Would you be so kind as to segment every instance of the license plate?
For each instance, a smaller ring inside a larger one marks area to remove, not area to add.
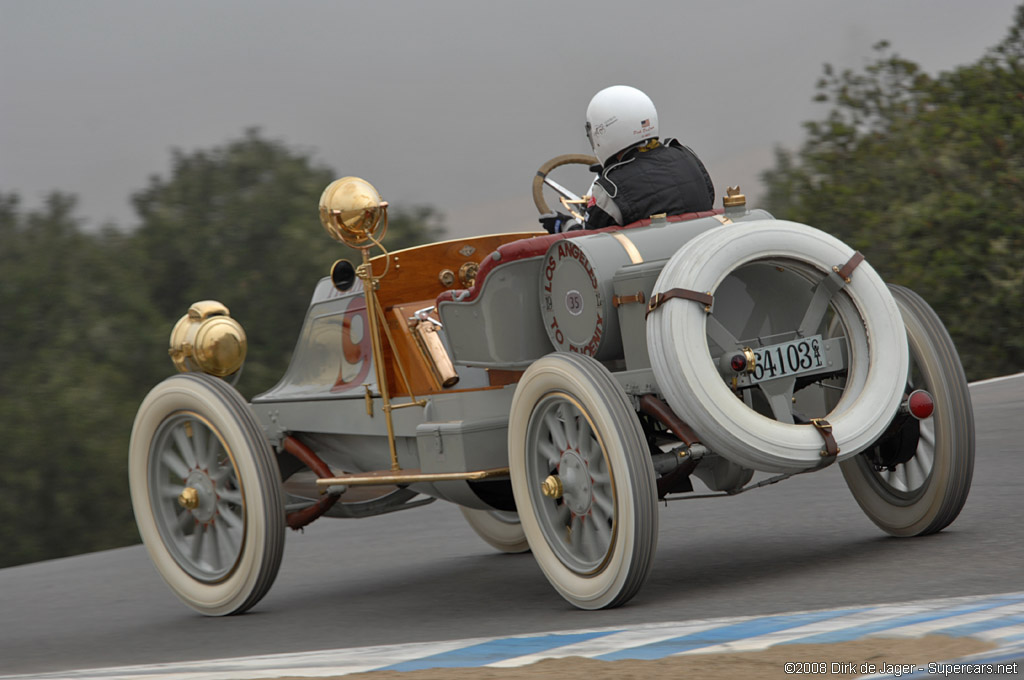
[[[819,371],[825,367],[826,361],[823,342],[820,335],[816,335],[778,344],[754,349],[756,358],[754,370],[751,376],[751,384],[768,380]]]

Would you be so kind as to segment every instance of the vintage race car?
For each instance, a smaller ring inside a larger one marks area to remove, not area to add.
[[[886,285],[862,255],[823,231],[748,208],[738,189],[730,189],[723,208],[699,214],[659,215],[625,227],[550,235],[533,232],[470,237],[376,255],[386,226],[387,205],[370,184],[351,176],[330,184],[321,199],[320,216],[329,234],[362,251],[360,267],[340,260],[317,285],[289,367],[280,382],[248,402],[232,387],[245,355],[245,332],[223,304],[208,300],[194,304],[172,330],[170,354],[179,372],[156,386],[139,407],[130,442],[130,488],[140,534],[161,576],[183,602],[208,616],[241,613],[263,598],[277,576],[287,527],[300,528],[320,517],[358,518],[413,508],[441,499],[459,505],[471,527],[489,544],[506,553],[531,550],[552,586],[569,602],[585,610],[618,606],[637,593],[651,568],[658,534],[658,501],[739,493],[838,464],[852,493],[869,518],[890,535],[915,536],[938,532],[956,519],[969,493],[974,459],[974,424],[968,389],[956,349],[936,314],[912,290]],[[547,176],[565,162],[593,163],[592,157],[564,156],[544,163],[533,185],[537,208],[547,213],[542,187],[552,185],[570,210],[577,198]]]

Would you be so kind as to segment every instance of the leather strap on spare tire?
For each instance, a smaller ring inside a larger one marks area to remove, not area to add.
[[[591,155],[581,154],[564,154],[555,157],[544,163],[538,170],[533,180],[532,189],[533,200],[540,214],[552,213],[543,196],[544,180],[551,171],[560,166],[570,164],[580,164],[589,166],[597,163],[597,158]]]
[[[824,458],[834,458],[841,452],[832,433],[832,426],[825,418],[812,418],[811,423],[818,431],[825,443],[825,448],[819,454]]]
[[[734,272],[750,264],[780,269],[780,276],[804,278],[812,288],[842,270],[851,281],[833,287],[827,304],[845,328],[849,352],[844,396],[827,416],[837,455],[824,457],[842,460],[867,448],[885,431],[900,405],[908,367],[908,350],[902,318],[890,292],[873,268],[851,248],[829,234],[808,226],[781,220],[741,221],[699,234],[681,247],[665,265],[654,287],[653,296],[675,289],[710,292],[714,299],[713,321],[701,303],[664,304],[647,318],[647,343],[655,378],[666,401],[683,421],[687,422],[712,451],[745,468],[774,472],[799,472],[821,465],[823,438],[827,455],[834,446],[816,426],[779,421],[756,412],[739,399],[721,375],[711,355],[708,331],[710,321],[721,326],[725,318],[744,325],[741,315],[762,314],[769,320],[780,319],[772,333],[796,331],[785,319],[803,316],[809,301],[792,299],[768,285],[753,291],[743,286],[721,285]],[[757,344],[757,338],[736,338],[737,343]]]
[[[645,316],[649,316],[655,310],[666,302],[672,299],[677,299],[693,301],[704,305],[705,311],[710,313],[713,302],[713,296],[696,291],[674,288],[662,293],[656,293],[651,297],[647,307],[647,311]]]
[[[866,257],[858,251],[841,267],[833,267],[833,270],[847,283],[851,283],[851,275],[853,271]]]

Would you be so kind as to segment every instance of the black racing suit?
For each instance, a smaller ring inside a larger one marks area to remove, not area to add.
[[[585,229],[596,229],[616,225],[625,225],[660,213],[675,214],[713,209],[715,195],[713,183],[704,165],[692,150],[672,138],[662,145],[656,138],[630,149],[616,159],[609,159],[607,167],[601,168],[592,190],[593,195],[586,212]]]

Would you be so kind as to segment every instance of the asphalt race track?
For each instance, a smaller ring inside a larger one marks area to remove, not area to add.
[[[290,536],[280,574],[270,594],[247,615],[216,619],[200,617],[181,605],[160,580],[141,546],[0,570],[0,674],[18,674],[369,646],[771,614],[1024,591],[1024,456],[1024,375],[976,384],[972,387],[977,429],[977,458],[972,493],[959,520],[939,535],[913,539],[887,538],[864,516],[848,492],[837,468],[799,477],[736,497],[676,502],[662,508],[660,541],[654,571],[642,592],[623,609],[588,613],[571,608],[550,588],[530,555],[499,555],[475,536],[455,507],[439,502],[425,508],[363,520],[324,520]]]

